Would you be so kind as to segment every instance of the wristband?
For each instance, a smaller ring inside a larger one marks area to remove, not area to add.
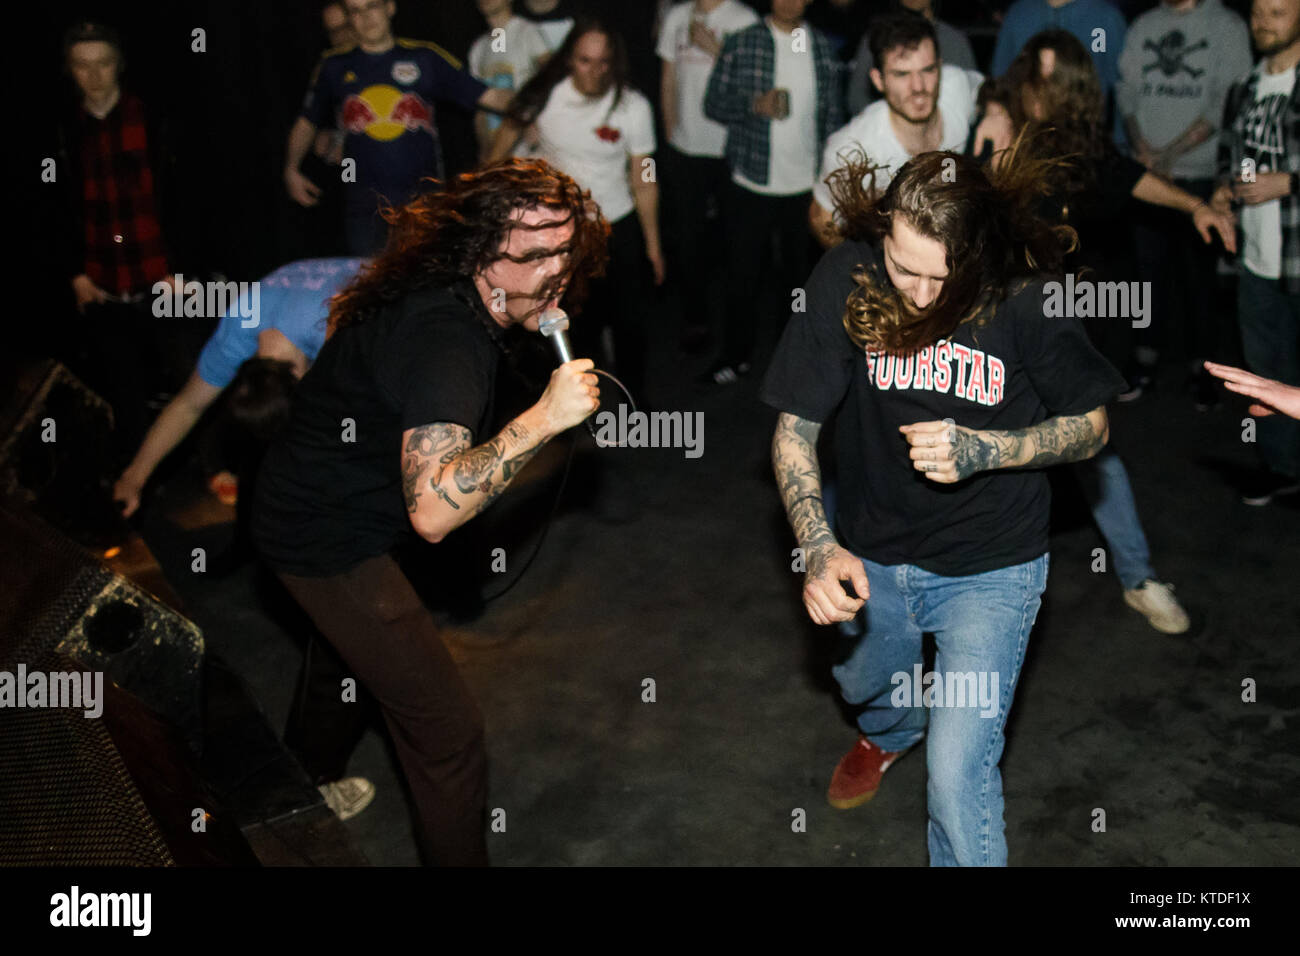
[[[790,510],[792,513],[794,509],[801,501],[812,499],[821,502],[822,500],[820,495],[813,495],[809,494],[801,497],[791,504]]]

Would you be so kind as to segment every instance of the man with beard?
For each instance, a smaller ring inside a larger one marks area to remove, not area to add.
[[[1105,406],[1124,382],[1092,347],[1077,320],[1045,317],[1042,275],[1059,273],[1068,237],[1036,216],[1034,190],[1050,162],[1009,160],[988,177],[971,158],[933,151],[904,164],[881,197],[872,187],[865,163],[854,160],[834,181],[846,240],[824,256],[806,283],[806,310],[791,316],[760,396],[781,412],[771,447],[781,497],[807,564],[802,598],[811,620],[820,625],[851,620],[866,608],[867,634],[834,673],[846,702],[859,707],[859,739],[833,773],[827,799],[838,809],[854,808],[875,796],[883,772],[927,735],[929,846],[931,865],[1006,865],[1000,761],[1008,712],[1047,576],[1050,493],[1044,467],[1094,456],[1109,437]],[[845,540],[841,546],[825,511],[817,445],[821,424],[835,412],[839,492],[834,524]],[[935,637],[935,668],[921,692],[922,637],[927,631]]]
[[[398,211],[386,252],[333,301],[329,337],[299,386],[290,421],[266,456],[257,486],[253,533],[262,556],[382,709],[414,798],[426,863],[449,865],[485,864],[486,776],[483,719],[426,609],[390,553],[412,531],[433,544],[486,508],[548,440],[592,414],[599,394],[589,358],[561,364],[539,401],[485,441],[504,331],[514,326],[537,332],[539,315],[575,283],[580,298],[587,277],[602,264],[607,227],[577,183],[543,163],[517,160],[458,177],[442,192],[422,196]],[[301,744],[318,752],[332,744],[326,713],[320,742]]]
[[[870,69],[871,82],[884,95],[828,138],[809,213],[811,227],[820,242],[828,248],[839,240],[835,230],[833,203],[827,177],[847,162],[847,153],[860,149],[876,165],[888,168],[877,172],[877,187],[884,189],[891,174],[916,154],[937,150],[963,151],[975,116],[975,99],[982,77],[977,73],[941,63],[933,24],[921,14],[903,11],[874,20],[869,37],[874,59],[881,67]]]
[[[1253,373],[1292,386],[1300,385],[1300,84],[1295,83],[1300,57],[1300,0],[1254,0],[1250,26],[1255,45],[1263,55],[1257,67],[1229,90],[1220,137],[1219,180],[1211,205],[1225,211],[1238,203],[1243,238],[1238,286],[1238,315],[1246,361]],[[1300,423],[1274,415],[1257,422],[1257,445],[1263,465],[1241,494],[1245,504],[1263,506],[1279,496],[1300,492]]]

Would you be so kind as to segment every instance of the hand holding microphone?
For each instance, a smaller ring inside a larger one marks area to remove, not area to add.
[[[573,359],[567,337],[568,317],[561,309],[553,308],[542,313],[539,329],[552,343],[561,364],[552,374],[549,383],[538,404],[546,414],[557,434],[586,420],[599,406],[598,377],[591,372],[595,363],[590,359]]]

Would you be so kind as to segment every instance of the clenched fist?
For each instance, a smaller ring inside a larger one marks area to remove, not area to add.
[[[550,425],[550,431],[555,434],[581,423],[599,407],[598,377],[590,372],[594,367],[593,360],[579,357],[561,365],[552,372],[549,383],[538,404]]]

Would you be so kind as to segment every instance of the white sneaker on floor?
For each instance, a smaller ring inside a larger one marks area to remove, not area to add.
[[[362,812],[372,801],[376,792],[375,786],[367,779],[360,777],[347,777],[318,787],[326,803],[342,822]]]
[[[1123,591],[1125,602],[1132,608],[1144,615],[1153,628],[1165,634],[1182,634],[1190,628],[1190,619],[1173,594],[1173,585],[1158,582],[1153,579],[1147,579],[1140,587]]]

